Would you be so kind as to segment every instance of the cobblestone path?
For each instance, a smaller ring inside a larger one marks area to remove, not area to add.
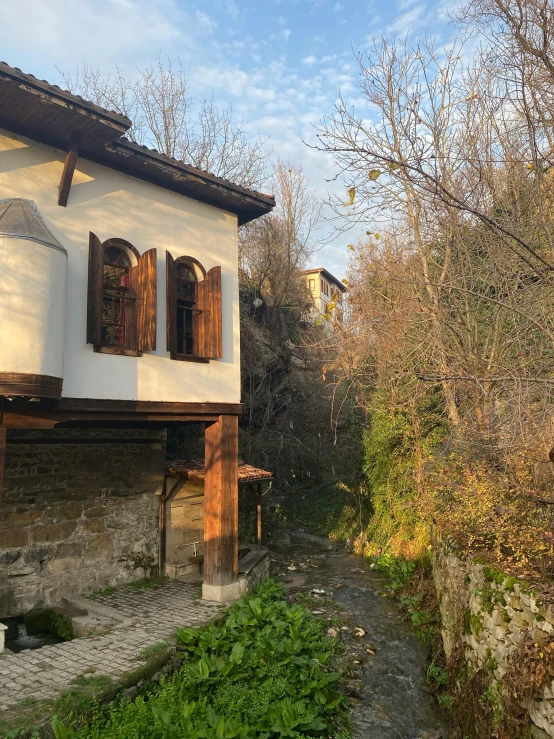
[[[200,602],[201,587],[199,583],[170,582],[155,589],[134,590],[122,588],[110,595],[92,596],[89,600],[117,611],[126,622],[115,626],[108,634],[88,637],[0,657],[0,711],[7,710],[26,698],[40,700],[54,698],[71,687],[71,682],[86,671],[95,676],[106,675],[114,679],[138,668],[142,663],[136,658],[141,651],[161,641],[170,641],[178,627],[200,626],[213,618],[218,612],[217,605]]]

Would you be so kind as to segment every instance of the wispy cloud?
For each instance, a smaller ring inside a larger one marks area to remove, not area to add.
[[[398,5],[398,9],[401,10],[405,10],[411,7],[416,4],[420,0],[399,0]]]
[[[217,27],[216,21],[210,16],[207,13],[197,10],[195,14],[195,17],[198,23],[198,26],[203,29],[210,32],[214,31]]]
[[[416,30],[421,25],[426,8],[425,4],[418,4],[410,10],[397,17],[393,23],[387,26],[387,32],[393,34],[404,36]]]
[[[273,15],[267,4],[241,0],[145,0],[79,0],[79,14],[68,13],[69,0],[0,0],[0,47],[5,60],[51,82],[60,82],[54,67],[70,70],[86,61],[102,72],[112,71],[118,63],[128,75],[136,74],[136,69],[154,62],[158,55],[179,56],[187,72],[192,98],[201,99],[213,91],[216,103],[232,106],[237,120],[243,120],[247,133],[269,137],[269,146],[280,155],[302,163],[316,192],[324,199],[329,189],[340,186],[330,182],[336,173],[331,159],[304,145],[317,143],[314,126],[332,109],[340,89],[364,116],[371,114],[356,85],[357,68],[352,59],[352,48],[364,49],[368,32],[411,33],[425,25],[433,33],[441,22],[440,9],[463,0],[357,0],[356,4],[339,0],[272,0]],[[322,255],[326,265],[340,273],[345,249],[334,245]]]
[[[290,28],[284,28],[279,31],[270,34],[269,38],[272,40],[284,40],[286,43],[290,37],[291,33]]]

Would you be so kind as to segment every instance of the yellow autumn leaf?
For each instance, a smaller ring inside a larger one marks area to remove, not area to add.
[[[528,164],[527,162],[527,168],[528,170],[532,170],[534,167],[533,163],[529,162]]]
[[[373,181],[376,181],[380,175],[381,173],[381,171],[376,169],[372,170],[371,170],[369,174],[369,179]]]
[[[374,236],[374,238],[378,240],[380,239],[380,235],[379,233],[375,233]]]
[[[351,187],[348,191],[349,201],[344,203],[345,208],[346,207],[353,206],[356,193],[356,189],[355,187]]]
[[[351,244],[349,244],[347,248],[349,249],[347,250],[354,251],[355,249],[355,247]]]
[[[348,280],[344,278],[341,281],[345,286],[348,285]]]
[[[400,164],[399,164],[395,162],[390,162],[388,165],[390,170],[395,171],[400,168]]]

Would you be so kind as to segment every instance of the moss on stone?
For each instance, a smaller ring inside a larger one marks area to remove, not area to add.
[[[463,612],[463,630],[464,634],[469,635],[471,632],[471,611],[466,607]]]
[[[471,618],[470,620],[472,633],[477,637],[479,637],[483,630],[483,619],[482,615],[476,614],[471,614]]]

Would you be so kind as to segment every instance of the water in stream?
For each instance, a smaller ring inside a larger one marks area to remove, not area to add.
[[[6,650],[15,653],[30,649],[38,649],[44,646],[59,643],[61,639],[50,633],[28,633],[26,626],[21,618],[10,618],[2,620],[8,627],[6,634]]]
[[[309,592],[314,589],[323,590],[336,601],[349,616],[344,619],[352,634],[356,627],[361,627],[366,633],[362,641],[370,643],[375,655],[366,654],[361,672],[361,684],[352,705],[355,739],[447,739],[450,735],[446,718],[429,691],[425,681],[426,665],[426,650],[413,633],[409,624],[401,617],[397,603],[381,595],[384,583],[379,574],[372,571],[363,559],[340,550],[332,542],[302,533],[285,531],[274,534],[270,547],[280,559],[291,591]],[[356,639],[352,637],[346,646],[356,645]]]

